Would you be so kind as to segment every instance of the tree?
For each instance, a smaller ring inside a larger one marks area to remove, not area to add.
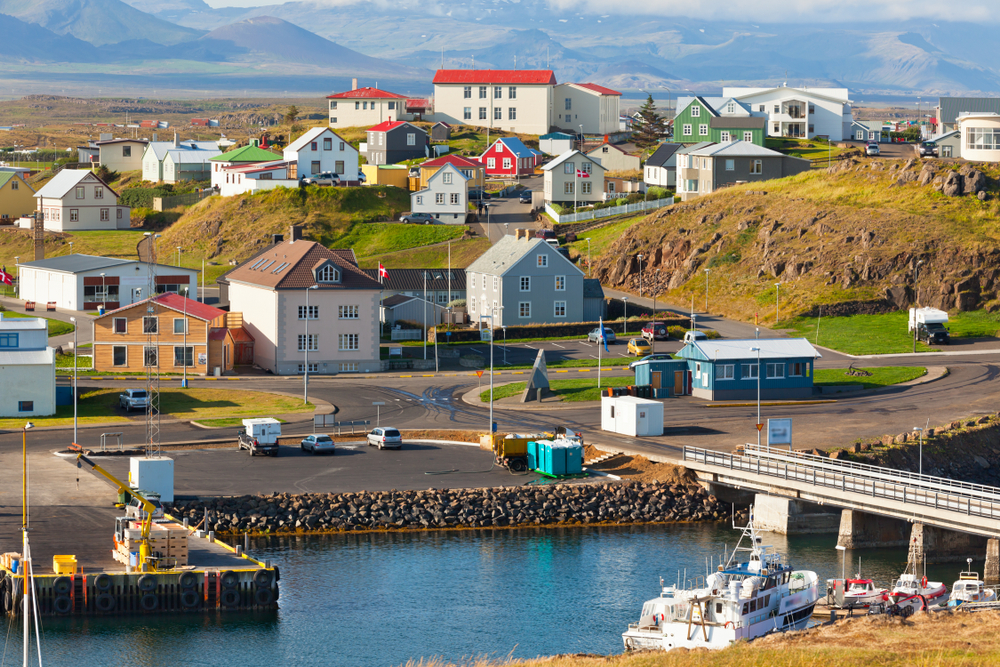
[[[648,148],[656,145],[667,134],[665,119],[658,114],[651,93],[639,111],[639,116],[633,134],[633,141],[639,148]]]
[[[291,105],[287,110],[284,117],[285,122],[290,124],[295,122],[298,117],[300,112],[296,105]]]

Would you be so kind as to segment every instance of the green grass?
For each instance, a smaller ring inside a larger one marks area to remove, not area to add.
[[[40,315],[31,313],[21,313],[5,310],[4,317],[27,318],[33,318],[40,317],[47,320],[48,324],[48,336],[57,336],[73,332],[73,324],[54,319],[46,318]],[[44,312],[45,305],[41,304],[42,312]],[[39,306],[36,303],[36,308]]]
[[[550,380],[550,387],[554,395],[562,396],[564,402],[596,401],[600,399],[600,390],[597,386],[597,377],[560,380]],[[519,382],[493,388],[494,401],[504,398],[516,396],[525,390],[527,383]],[[617,386],[626,386],[634,382],[634,377],[603,377],[601,383],[602,388]],[[490,391],[486,390],[480,394],[482,402],[489,403]]]
[[[76,367],[78,371],[91,369],[93,360],[92,356],[81,356],[77,359],[72,352],[67,354],[56,355],[56,369],[65,369],[72,371],[74,367],[74,363],[76,360]]]
[[[393,268],[436,268],[443,269],[449,267],[449,248],[447,244],[421,248],[414,248],[393,253],[359,258],[359,265],[363,268],[376,268],[379,262],[383,263],[389,271],[391,280]],[[457,240],[451,243],[451,267],[456,268],[465,268],[492,246],[486,237],[463,240]]]
[[[572,368],[590,368],[598,366],[598,359],[564,359],[566,360],[546,361],[546,365],[549,369]],[[633,357],[609,357],[600,360],[600,367],[613,367],[626,366],[636,359]],[[528,369],[533,368],[533,365],[513,365],[511,366],[504,366],[502,370],[509,370]]]
[[[242,421],[245,417],[229,417],[231,418],[208,419],[201,419],[197,420],[198,424],[209,427],[217,428],[228,427],[242,427],[243,425]],[[278,419],[279,423],[287,423],[286,420]]]
[[[967,337],[971,338],[984,337],[996,337],[1000,331],[1000,313],[990,313],[984,310],[961,312],[949,318],[949,322],[946,326],[949,330],[952,337]]]
[[[787,139],[767,138],[765,142],[766,147],[794,157],[799,157],[818,162],[825,160],[831,157],[836,158],[840,154],[850,149],[839,148],[835,146],[830,147],[830,143],[822,139]]]
[[[606,247],[623,236],[629,228],[644,218],[646,216],[634,216],[602,227],[578,234],[578,241],[564,245],[570,249],[571,258],[580,257],[585,267],[588,249],[588,242],[583,239],[588,236],[591,240],[590,245],[591,259],[595,262],[603,253]],[[558,234],[558,224],[556,230]]]
[[[814,373],[814,386],[836,386],[847,385],[868,388],[888,386],[910,381],[926,375],[927,369],[923,367],[888,367],[856,368],[856,370],[870,371],[872,375],[867,377],[851,376],[844,375],[849,370],[845,368],[831,369],[817,369]]]
[[[354,226],[349,233],[337,240],[338,247],[352,247],[358,257],[366,257],[398,252],[460,238],[467,228],[463,225],[417,225],[397,223],[368,223]]]

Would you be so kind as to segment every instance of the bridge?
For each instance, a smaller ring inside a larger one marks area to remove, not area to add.
[[[841,545],[847,547],[907,545],[919,551],[947,544],[952,550],[967,550],[986,537],[987,575],[996,580],[1000,575],[1000,488],[840,460],[749,443],[741,453],[729,453],[687,446],[682,449],[681,463],[696,473],[703,483],[759,492],[755,517],[764,517],[765,529],[794,533],[796,526],[805,530],[822,517],[802,503],[842,510],[839,529]],[[978,540],[963,537],[978,536]]]

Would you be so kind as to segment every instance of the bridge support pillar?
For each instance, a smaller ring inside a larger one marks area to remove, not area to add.
[[[988,585],[993,585],[1000,584],[1000,540],[995,538],[987,540],[986,557],[984,572],[984,582]]]
[[[838,545],[849,549],[879,547],[898,547],[907,546],[909,535],[909,524],[905,521],[849,509],[844,509],[841,513],[839,528]]]
[[[966,558],[973,557],[975,553],[981,553],[984,549],[988,550],[988,538],[934,527],[919,523],[914,523],[911,531],[910,550],[920,555],[928,562],[964,562]]]
[[[819,505],[787,497],[756,494],[754,505],[754,523],[758,529],[781,534],[832,533],[836,532],[839,521],[839,515]]]

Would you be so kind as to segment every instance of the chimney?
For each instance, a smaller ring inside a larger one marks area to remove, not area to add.
[[[157,142],[158,140],[157,133],[153,132],[155,133],[152,133],[152,140],[153,142]]]
[[[356,78],[352,78],[352,90],[357,90],[358,88],[358,79]]]
[[[175,148],[179,147],[179,141],[178,136],[176,132],[174,132],[174,134],[173,143]]]
[[[282,234],[272,234],[272,244],[276,245],[277,244],[281,243],[284,239],[284,235]]]
[[[296,241],[302,239],[302,225],[291,225],[289,228],[289,232],[290,242],[294,243]]]

